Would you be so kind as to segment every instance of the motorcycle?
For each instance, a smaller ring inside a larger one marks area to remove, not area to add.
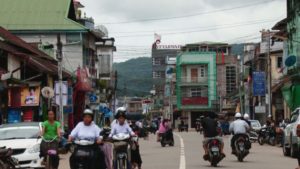
[[[251,129],[248,133],[250,141],[253,142],[257,142],[258,140],[258,135],[256,131],[252,130]]]
[[[8,149],[5,147],[1,147],[0,150],[0,169],[15,169],[18,164],[18,160],[16,158],[12,157],[13,150],[9,148]]]
[[[265,127],[261,128],[258,134],[258,142],[261,146],[262,145],[266,143],[271,144],[269,145],[275,146],[276,142],[276,137],[275,137],[276,135],[274,130],[272,129],[274,128],[268,127]]]
[[[243,162],[243,160],[249,153],[249,148],[251,147],[247,146],[247,143],[249,143],[249,140],[246,138],[249,136],[245,136],[241,135],[242,136],[237,136],[239,137],[235,140],[234,144],[235,148],[235,154],[238,159],[239,162]]]
[[[209,159],[208,159],[211,164],[211,166],[216,167],[217,167],[218,164],[223,158],[221,154],[220,148],[221,144],[219,140],[217,139],[213,139],[208,142],[208,147],[209,153],[208,151],[209,155],[208,153],[209,157]]]
[[[130,169],[130,165],[129,161],[131,161],[130,157],[131,157],[129,149],[130,139],[130,135],[128,134],[121,133],[117,134],[112,137],[114,145],[114,168],[117,169]]]
[[[95,141],[83,140],[75,140],[73,144],[74,146],[74,151],[71,156],[70,159],[70,168],[73,169],[95,169],[100,167],[100,168],[102,167],[97,165],[103,164],[97,161],[99,159],[96,159],[98,151],[100,151],[100,150],[95,143]]]
[[[168,144],[170,146],[174,146],[174,139],[172,129],[169,129],[168,131],[164,133],[160,133],[159,136],[160,134],[160,142],[162,147],[164,147]]]

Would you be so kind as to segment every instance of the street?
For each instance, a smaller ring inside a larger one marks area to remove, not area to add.
[[[202,156],[203,156],[202,140],[203,136],[198,133],[194,132],[175,133],[175,147],[167,147],[162,148],[159,143],[156,142],[154,135],[151,135],[149,140],[140,139],[141,154],[143,161],[142,169],[188,169],[211,168],[209,162],[203,160]],[[289,158],[283,156],[281,148],[277,147],[272,147],[268,145],[261,146],[256,143],[252,144],[252,148],[249,155],[245,159],[243,163],[238,162],[236,157],[230,154],[229,135],[224,137],[225,144],[225,148],[226,158],[221,161],[218,168],[243,169],[282,169],[286,168],[288,169],[295,168],[297,163],[296,159]],[[63,155],[60,167],[60,169],[64,169],[68,168],[68,157]],[[183,139],[184,149],[180,143],[180,137]]]

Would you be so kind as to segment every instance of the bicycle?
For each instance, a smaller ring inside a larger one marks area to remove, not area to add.
[[[56,141],[57,137],[57,136],[51,140],[46,140],[43,136],[42,139],[46,144],[46,157],[43,158],[46,158],[45,167],[45,169],[57,169],[58,167],[59,160],[58,153],[57,148],[58,150],[58,142],[57,145],[54,145]]]

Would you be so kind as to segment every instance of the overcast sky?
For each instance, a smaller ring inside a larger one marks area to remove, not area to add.
[[[191,43],[205,41],[218,41],[232,43],[255,42],[259,41],[259,31],[263,29],[269,29],[277,22],[286,16],[286,0],[79,0],[85,6],[84,10],[87,17],[94,17],[96,25],[104,25],[108,30],[110,37],[115,37],[117,49],[114,59],[115,62],[121,62],[132,58],[145,56],[150,58],[151,52],[151,46],[154,41],[154,33],[162,35],[162,44],[176,44],[183,45],[187,43]]]

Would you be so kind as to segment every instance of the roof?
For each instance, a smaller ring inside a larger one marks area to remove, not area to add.
[[[7,42],[21,48],[25,49],[29,52],[35,55],[39,55],[39,56],[44,58],[50,60],[54,61],[54,59],[43,52],[37,48],[29,44],[20,38],[12,34],[11,33],[0,26],[0,37],[3,39]],[[13,50],[9,52],[14,52],[18,50],[15,48],[10,50]],[[1,45],[6,45],[4,46],[8,47],[8,45],[3,44]],[[9,47],[12,48],[14,47]]]
[[[287,18],[283,19],[275,24],[272,28],[272,30],[286,30],[287,28]]]
[[[85,31],[88,29],[80,24],[74,21],[76,19],[75,12],[72,0],[1,0],[0,11],[0,26],[1,26],[11,31],[34,31],[38,30],[59,31]]]
[[[12,34],[8,31],[1,27],[0,28],[0,38],[3,40],[0,40],[0,49],[2,49],[18,57],[22,60],[26,60],[25,61],[30,64],[27,64],[35,68],[40,72],[45,72],[53,74],[57,74],[58,69],[57,65],[57,61],[48,55],[37,48],[27,43],[18,37]],[[70,76],[70,73],[64,70],[63,72],[65,76]]]

